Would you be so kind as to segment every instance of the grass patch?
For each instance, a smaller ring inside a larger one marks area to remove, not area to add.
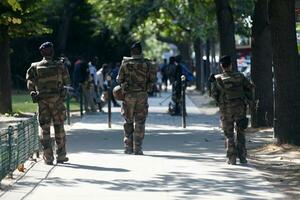
[[[32,113],[37,112],[37,103],[33,103],[29,94],[13,94],[12,99],[13,114],[14,113]],[[80,106],[78,102],[77,102],[73,99],[71,99],[70,106],[70,110],[72,111],[76,111],[80,110]]]
[[[16,113],[32,113],[37,111],[37,104],[33,103],[32,102],[30,95],[22,94],[14,94],[12,97],[12,104],[13,112]]]

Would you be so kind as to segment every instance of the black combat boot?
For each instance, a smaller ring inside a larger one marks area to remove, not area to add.
[[[45,156],[44,158],[44,163],[47,165],[53,165],[53,160],[49,160],[45,159]]]
[[[42,140],[42,139],[40,140],[42,145],[43,151],[43,155],[44,163],[47,165],[53,165],[53,159],[54,161],[52,146],[52,141],[51,139],[47,140]]]
[[[124,126],[124,140],[123,138],[124,148],[125,148],[124,151],[125,154],[132,154],[133,152],[133,131],[134,131],[133,127],[133,123],[125,123]]]
[[[244,145],[240,143],[238,143],[237,146],[237,153],[241,164],[246,164],[248,162],[246,158],[247,156],[247,151],[245,145],[244,143]]]
[[[70,158],[66,157],[62,159],[60,158],[61,159],[57,159],[57,163],[63,164],[64,162],[68,162],[70,160],[68,159]]]
[[[137,155],[144,155],[142,150],[140,149],[138,149],[134,151],[134,154]]]
[[[133,152],[133,148],[129,147],[125,147],[124,153],[127,154],[132,154]]]
[[[143,139],[139,137],[135,137],[134,140],[134,154],[137,155],[144,155],[142,149],[142,147]]]
[[[125,136],[124,141],[124,149],[125,147],[124,152],[126,154],[132,154],[133,152],[133,144],[132,139],[126,138]]]

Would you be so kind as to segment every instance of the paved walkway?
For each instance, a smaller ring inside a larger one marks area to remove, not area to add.
[[[107,125],[107,115],[102,113],[95,115],[86,115],[81,122],[73,124],[68,132],[68,147],[70,162],[53,166],[47,166],[41,161],[36,164],[16,183],[6,192],[0,196],[0,200],[15,200],[24,199],[33,200],[64,199],[81,200],[85,199],[120,200],[131,200],[136,199],[145,200],[149,199],[164,200],[178,200],[241,199],[250,200],[254,199],[267,200],[283,199],[284,197],[275,190],[251,164],[233,166],[225,164],[224,139],[218,127],[218,116],[215,108],[197,107],[187,98],[187,129],[181,128],[181,117],[170,117],[166,112],[168,101],[160,105],[161,101],[170,94],[163,93],[162,98],[149,98],[150,112],[147,121],[146,136],[144,142],[144,156],[124,155],[122,145],[122,126],[123,120],[120,115],[120,108],[113,108],[113,122],[111,130]],[[198,97],[197,105],[204,105],[206,98]]]

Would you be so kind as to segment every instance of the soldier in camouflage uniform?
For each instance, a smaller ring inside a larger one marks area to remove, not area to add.
[[[236,164],[236,157],[238,156],[241,163],[247,163],[246,154],[247,156],[246,145],[246,141],[245,136],[244,129],[246,129],[248,124],[248,120],[246,116],[247,103],[251,102],[253,85],[246,79],[242,73],[232,71],[231,60],[230,56],[225,56],[220,59],[220,63],[223,73],[218,75],[212,75],[211,79],[212,85],[212,96],[216,101],[219,106],[220,110],[220,114],[221,124],[226,138],[227,154],[227,164]],[[234,127],[236,131],[236,139],[235,141]]]
[[[55,139],[57,146],[57,163],[62,163],[68,161],[66,154],[66,139],[64,127],[65,111],[64,101],[65,93],[64,87],[70,84],[69,74],[67,69],[62,62],[53,60],[54,51],[52,42],[46,42],[41,45],[39,49],[43,57],[43,59],[39,62],[32,63],[26,74],[27,84],[31,96],[34,102],[38,103],[38,107],[39,123],[42,130],[42,134],[40,139],[44,153],[43,157],[46,164],[52,165],[54,160],[50,134],[51,120],[53,122],[55,133]]]
[[[121,85],[121,87],[125,95],[125,99],[122,105],[122,114],[125,120],[124,127],[124,139],[125,153],[128,154],[134,153],[136,155],[143,155],[142,147],[142,143],[144,138],[146,117],[148,113],[148,92],[151,91],[156,80],[156,69],[154,65],[148,60],[143,57],[142,53],[142,49],[140,43],[134,43],[131,48],[131,57],[124,57],[118,75],[117,80]]]

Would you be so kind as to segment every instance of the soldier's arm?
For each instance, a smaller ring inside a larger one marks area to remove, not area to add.
[[[252,82],[247,79],[244,75],[242,75],[243,77],[243,86],[245,89],[249,89],[250,90],[254,88],[254,86]]]
[[[218,103],[219,103],[220,90],[217,85],[217,82],[215,81],[211,83],[211,95],[214,100]]]
[[[31,66],[27,71],[26,75],[27,87],[30,92],[35,91],[36,80],[36,76],[35,67],[36,66],[32,65]]]
[[[247,78],[243,76],[243,90],[244,88],[246,98],[249,104],[255,103],[254,102],[254,86]]]
[[[252,92],[254,88],[254,87],[253,83],[249,81],[246,77],[243,76],[243,87],[246,92],[249,92],[247,91]]]
[[[123,60],[121,65],[116,79],[117,79],[117,82],[121,84],[121,83],[125,82],[125,68],[126,62],[124,61]]]
[[[220,79],[220,75],[216,75],[212,74],[210,78],[211,84],[211,95],[213,99],[217,102],[217,105],[220,104],[220,100],[221,92],[222,92],[219,84]]]
[[[63,79],[63,85],[65,86],[69,86],[71,84],[69,72],[67,67],[63,64],[62,63],[63,71],[62,77]]]

